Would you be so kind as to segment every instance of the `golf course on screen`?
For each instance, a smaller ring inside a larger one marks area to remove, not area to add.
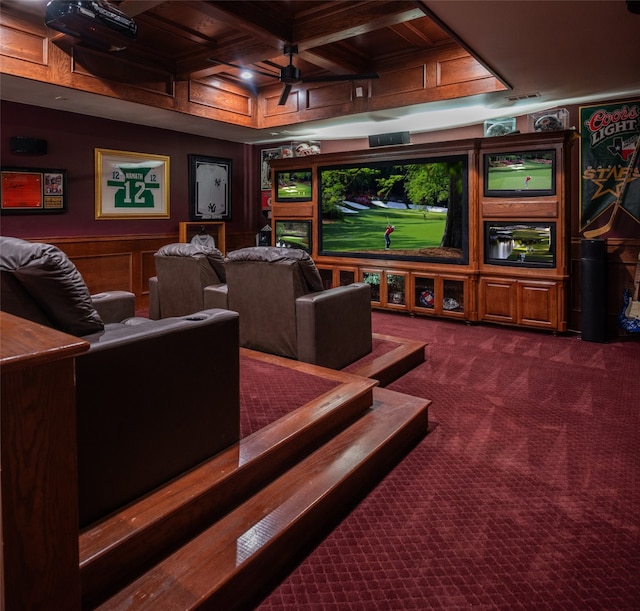
[[[446,219],[446,210],[438,209],[438,211],[413,209],[383,208],[371,208],[344,215],[344,220],[325,220],[322,225],[322,247],[323,251],[348,252],[385,250],[384,232],[389,224],[396,227],[390,236],[391,242],[390,250],[415,250],[439,246],[443,236]]]
[[[552,176],[553,168],[551,158],[547,153],[536,156],[530,155],[495,157],[490,158],[487,176],[487,186],[490,191],[520,191],[524,190],[541,191],[551,190],[552,184]]]

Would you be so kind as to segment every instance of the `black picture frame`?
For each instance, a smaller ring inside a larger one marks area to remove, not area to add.
[[[231,208],[232,204],[231,192],[232,182],[232,163],[231,159],[189,154],[189,213],[190,221],[196,222],[201,221],[230,221],[232,212]]]
[[[67,170],[57,169],[7,167],[2,166],[1,170],[0,183],[0,215],[51,214],[63,213],[67,211]]]

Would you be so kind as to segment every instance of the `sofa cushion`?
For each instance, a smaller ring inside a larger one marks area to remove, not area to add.
[[[104,323],[92,304],[89,291],[82,277],[75,266],[62,251],[55,246],[41,243],[33,243],[13,237],[0,237],[0,269],[13,275],[57,329],[70,334],[81,336],[104,329]]]
[[[285,262],[297,262],[309,291],[314,292],[319,292],[324,290],[324,288],[320,274],[313,260],[306,251],[299,249],[292,249],[280,247],[249,247],[230,252],[227,256],[226,261],[230,262],[239,261],[259,261],[272,263]]]

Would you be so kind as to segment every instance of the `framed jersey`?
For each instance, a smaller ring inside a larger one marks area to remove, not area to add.
[[[190,220],[195,222],[209,220],[227,221],[231,220],[231,160],[197,155],[189,155],[189,182]]]

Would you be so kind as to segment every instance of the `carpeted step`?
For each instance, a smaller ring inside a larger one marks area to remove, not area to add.
[[[343,369],[343,371],[360,376],[378,380],[381,386],[386,386],[425,361],[426,342],[408,339],[384,334],[373,333],[374,345],[381,344],[381,354],[375,354],[365,357]]]
[[[363,416],[214,524],[104,603],[99,609],[143,609],[164,610],[205,608],[232,609],[254,604],[323,537],[427,432],[429,401],[378,388],[374,392],[374,404]]]
[[[191,471],[104,520],[91,526],[80,534],[79,543],[83,607],[92,607],[232,509],[361,416],[373,403],[373,391],[377,381],[294,363],[293,367],[335,377],[342,382],[338,387],[311,401],[239,442]]]

